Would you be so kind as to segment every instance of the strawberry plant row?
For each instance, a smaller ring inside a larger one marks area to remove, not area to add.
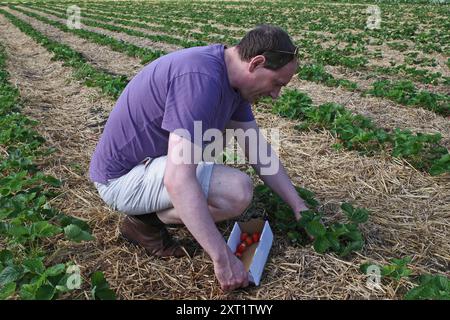
[[[52,265],[51,261],[46,261],[48,244],[48,239],[57,240],[63,236],[69,240],[77,242],[92,240],[88,225],[85,221],[66,215],[51,207],[49,201],[57,195],[57,189],[62,183],[53,176],[43,174],[35,163],[40,162],[54,151],[43,146],[44,140],[33,128],[37,123],[29,119],[20,112],[20,98],[18,90],[9,83],[9,75],[6,69],[6,55],[4,47],[0,45],[0,148],[3,152],[0,161],[0,233],[4,247],[0,251],[0,300],[6,299],[17,296],[22,299],[55,299],[75,288],[69,287],[69,278],[71,274],[66,271],[74,265],[71,261]]]
[[[390,131],[376,127],[370,119],[360,115],[355,115],[343,106],[333,103],[326,103],[318,106],[314,106],[311,99],[306,94],[294,89],[287,89],[275,103],[265,99],[265,103],[272,105],[272,112],[285,117],[303,121],[296,128],[302,130],[308,128],[326,128],[341,141],[334,147],[338,149],[344,147],[350,150],[357,150],[361,154],[370,156],[382,150],[390,152],[393,157],[403,158],[418,169],[428,172],[433,175],[438,175],[450,171],[450,155],[447,149],[440,144],[441,134],[431,134],[413,133],[408,130],[397,129]]]
[[[450,97],[447,95],[433,93],[426,90],[417,90],[411,81],[400,81],[378,80],[372,83],[373,88],[365,91],[360,90],[355,82],[350,81],[346,79],[337,79],[325,70],[324,66],[319,64],[308,64],[302,65],[298,68],[297,76],[301,79],[318,83],[322,83],[331,87],[342,87],[348,90],[353,91],[357,90],[364,95],[371,94],[380,97],[384,97],[403,105],[409,106],[420,107],[432,111],[445,117],[450,115]]]
[[[298,69],[297,76],[301,79],[311,81],[318,83],[322,83],[328,86],[333,87],[342,87],[352,91],[356,90],[358,87],[357,83],[344,79],[337,79],[332,75],[325,71],[324,65],[314,64],[307,64],[299,67]]]
[[[425,90],[418,90],[411,81],[400,81],[378,80],[371,85],[374,87],[366,92],[375,96],[387,98],[401,104],[409,106],[415,106],[424,108],[446,117],[450,116],[450,95],[437,94],[429,92]]]
[[[83,16],[88,17],[94,20],[105,19],[104,21],[141,28],[156,32],[162,32],[166,34],[186,36],[200,41],[233,43],[238,38],[242,37],[245,31],[238,31],[227,29],[220,29],[209,24],[190,23],[157,17],[149,18],[146,14],[141,11],[131,14],[128,12],[119,12],[109,8],[105,8],[105,10],[94,10],[82,6]],[[60,14],[65,12],[65,7],[57,6],[46,6],[38,4],[29,4],[27,6],[38,10],[47,9],[48,14],[55,12]],[[194,32],[193,29],[198,29],[202,32]],[[221,35],[219,36],[212,36],[211,34]]]
[[[120,32],[125,33],[129,35],[139,37],[146,38],[153,41],[162,42],[181,46],[187,48],[187,47],[207,45],[202,41],[191,41],[166,35],[155,35],[149,34],[139,31],[127,28],[116,25],[107,24],[98,22],[97,20],[107,22],[111,22],[111,19],[99,16],[96,16],[96,20],[89,19],[83,18],[83,24],[89,26],[96,27],[116,32]],[[49,10],[40,8],[40,11],[52,14],[60,18],[64,19],[68,18],[66,12],[59,14]]]
[[[115,51],[124,53],[132,57],[138,57],[142,59],[140,63],[145,64],[167,53],[160,50],[152,50],[148,48],[141,47],[118,40],[115,38],[81,29],[72,29],[67,27],[67,25],[54,20],[52,20],[34,13],[14,6],[9,6],[17,11],[24,13],[24,14],[37,19],[43,22],[53,26],[65,32],[69,32],[83,38],[102,45],[106,45]]]

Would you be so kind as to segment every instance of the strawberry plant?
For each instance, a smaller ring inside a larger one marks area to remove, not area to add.
[[[10,250],[1,250],[0,255],[0,299],[5,299],[12,295],[18,288],[20,298],[24,300],[48,300],[57,298],[62,293],[69,291],[66,285],[68,277],[66,273],[67,265],[63,264],[57,264],[50,267],[45,267],[43,257],[27,257],[20,261],[14,255]]]
[[[392,49],[400,51],[402,51],[402,52],[408,49],[408,45],[404,43],[398,42],[392,41],[394,42],[388,42],[387,45],[389,47]]]
[[[414,282],[418,281],[415,287],[406,292],[403,298],[406,300],[450,300],[450,279],[441,275],[424,275],[414,276],[408,266],[412,259],[409,256],[402,259],[392,259],[388,265],[378,266],[375,264],[369,263],[365,263],[360,266],[361,271],[366,274],[369,266],[374,265],[380,269],[380,274],[382,278],[387,278],[395,281],[399,281],[403,278],[413,278]]]
[[[300,197],[305,200],[310,209],[301,213],[301,218],[298,222],[293,219],[293,215],[289,207],[276,195],[266,186],[261,185],[255,188],[255,194],[257,199],[269,213],[275,221],[275,227],[288,237],[292,244],[303,245],[308,243],[313,239],[312,245],[318,253],[333,252],[340,256],[344,257],[355,251],[361,250],[364,244],[364,240],[358,226],[362,223],[366,222],[368,218],[368,211],[360,208],[355,208],[351,205],[347,203],[343,203],[341,207],[343,213],[346,215],[348,222],[344,223],[336,222],[328,226],[322,223],[323,214],[320,213],[318,201],[314,198],[314,194],[309,190],[297,187],[295,187]]]
[[[307,233],[314,239],[313,245],[315,250],[320,253],[324,253],[327,251],[331,251],[336,253],[340,256],[346,256],[352,252],[362,250],[364,243],[364,239],[358,227],[359,224],[367,222],[368,218],[368,211],[360,208],[354,208],[350,203],[342,203],[341,208],[349,222],[347,223],[340,223],[336,222],[329,226],[325,226],[320,222],[323,215],[309,211],[302,213],[302,217],[298,224],[306,229]]]
[[[408,291],[404,297],[405,300],[450,300],[450,279],[444,276],[440,275],[423,275],[419,277],[419,282],[418,286]]]
[[[396,129],[393,134],[393,148],[392,155],[395,157],[399,157],[407,159],[414,167],[420,170],[428,170],[434,175],[445,172],[448,165],[448,160],[449,155],[446,149],[438,144],[441,139],[441,135],[437,134],[431,135],[418,133],[414,135],[408,130],[404,130]]]
[[[409,257],[406,257],[402,259],[395,259],[395,258],[390,261],[390,264],[382,266],[377,266],[380,268],[380,272],[381,276],[389,278],[398,281],[402,278],[406,278],[410,276],[413,272],[406,266],[413,260]],[[360,266],[360,270],[366,274],[369,266],[375,265],[371,263],[365,263]]]

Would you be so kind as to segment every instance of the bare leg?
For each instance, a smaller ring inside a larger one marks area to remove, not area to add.
[[[218,164],[214,166],[211,178],[207,202],[213,219],[217,222],[230,219],[238,216],[243,213],[252,201],[253,193],[253,185],[250,177],[239,170]],[[166,224],[183,224],[175,208],[170,208],[157,212],[159,219]]]

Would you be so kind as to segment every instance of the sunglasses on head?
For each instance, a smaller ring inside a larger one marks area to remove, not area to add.
[[[281,53],[293,55],[298,58],[299,56],[299,47],[295,47],[295,48],[294,52],[285,51],[279,50],[271,50],[267,52],[280,53]]]

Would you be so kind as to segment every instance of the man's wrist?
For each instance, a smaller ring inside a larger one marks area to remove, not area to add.
[[[292,209],[294,212],[295,213],[301,214],[302,211],[306,211],[310,209],[306,206],[306,203],[302,200],[301,200],[295,204],[292,208]]]
[[[220,265],[226,263],[228,259],[228,250],[231,250],[225,242],[224,245],[221,250],[217,250],[209,255],[214,265]]]

